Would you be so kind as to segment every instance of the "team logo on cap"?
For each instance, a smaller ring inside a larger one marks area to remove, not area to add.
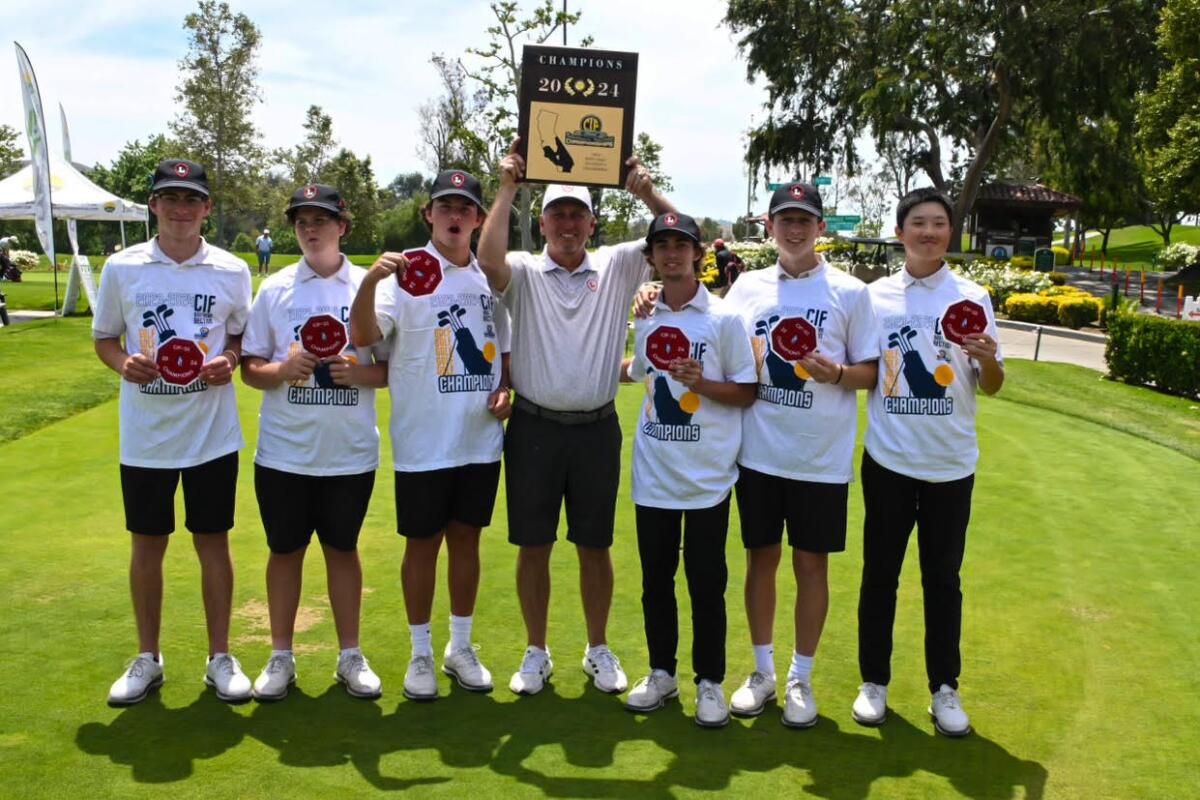
[[[575,186],[565,185],[560,185],[560,191],[564,194],[573,194],[575,190]]]
[[[185,163],[176,163],[174,169],[174,173],[180,178],[187,178],[190,173],[190,167]]]
[[[672,213],[668,213],[664,215],[663,220],[664,225],[668,227],[674,227],[678,222],[678,216]]]
[[[464,174],[456,171],[450,178],[450,182],[457,188],[461,188],[465,184],[466,178]]]
[[[805,193],[803,186],[796,184],[789,189],[792,199],[799,200],[804,199]]]
[[[318,194],[318,190],[315,185],[311,185],[306,187],[303,191],[303,195],[306,199],[310,199],[314,198]]]

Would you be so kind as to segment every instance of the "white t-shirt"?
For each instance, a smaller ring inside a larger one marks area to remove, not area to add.
[[[714,381],[746,383],[756,382],[755,358],[739,317],[723,308],[721,302],[700,285],[695,296],[676,313],[660,299],[651,318],[636,320],[634,354],[629,374],[644,384],[645,393],[635,437],[632,471],[632,498],[637,505],[674,509],[697,509],[715,506],[726,497],[737,478],[736,459],[741,438],[740,409],[696,394],[670,376],[666,363],[677,358],[693,357],[702,363],[704,377]]]
[[[202,239],[198,252],[181,264],[173,261],[160,250],[157,239],[132,246],[110,257],[105,264],[92,326],[94,339],[125,337],[125,351],[130,354],[141,352],[153,360],[162,346],[185,355],[199,351],[205,362],[220,355],[226,348],[226,337],[240,335],[245,327],[251,300],[251,279],[246,262],[223,250],[209,245]],[[238,418],[234,385],[211,386],[197,377],[185,386],[159,379],[144,386],[122,380],[120,390],[120,463],[131,466],[157,468],[183,468],[203,463],[240,449],[244,444]]]
[[[869,424],[864,445],[875,462],[892,471],[926,481],[943,482],[965,478],[974,472],[978,458],[975,417],[979,363],[942,336],[941,320],[949,305],[966,298],[985,309],[988,335],[999,342],[989,295],[985,289],[944,266],[925,279],[914,279],[906,270],[868,285],[875,311],[881,359],[877,389],[870,394],[868,405]],[[997,359],[1003,361],[998,347]]]
[[[327,370],[319,370],[299,385],[284,383],[263,393],[259,419],[259,436],[255,462],[265,467],[297,474],[319,476],[356,474],[374,470],[379,463],[379,434],[376,426],[375,389],[361,386],[336,386],[329,378]],[[303,259],[264,280],[253,303],[243,342],[243,357],[256,356],[271,362],[282,362],[303,349],[302,332],[306,323],[340,326],[347,342],[340,354],[363,364],[372,364],[370,348],[355,349],[350,332],[350,306],[367,271],[344,258],[336,274],[322,279]]]
[[[879,358],[871,301],[865,283],[829,265],[822,259],[816,267],[793,279],[778,263],[772,268],[745,272],[726,294],[725,307],[740,315],[752,340],[758,371],[758,401],[742,411],[743,437],[738,463],[757,471],[790,479],[822,483],[849,483],[853,478],[853,452],[856,436],[857,406],[854,392],[841,385],[821,384],[800,375],[797,361],[772,343],[807,322],[815,332],[819,351],[835,363],[851,365]]]
[[[389,350],[389,387],[392,403],[390,429],[395,470],[410,472],[449,468],[474,463],[491,463],[500,460],[503,440],[502,424],[487,409],[488,395],[499,387],[501,378],[501,354],[510,351],[508,316],[492,292],[473,255],[467,267],[454,266],[430,243],[424,249],[439,259],[444,277],[431,295],[413,297],[393,279],[383,281],[376,289],[376,318]]]
[[[615,399],[626,344],[630,306],[638,286],[650,276],[650,268],[642,253],[642,241],[599,248],[586,256],[581,266],[570,272],[552,261],[548,254],[510,253],[506,256],[513,276],[501,296],[513,319],[512,384],[520,396],[543,407],[560,411],[592,411]]]

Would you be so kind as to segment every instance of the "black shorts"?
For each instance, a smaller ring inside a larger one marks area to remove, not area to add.
[[[186,468],[153,468],[119,465],[127,531],[136,534],[158,536],[171,534],[175,529],[175,492],[182,475],[186,529],[194,534],[225,533],[233,528],[239,455],[236,451],[207,462]]]
[[[739,478],[735,486],[744,548],[752,549],[781,543],[784,523],[787,527],[788,543],[792,548],[814,553],[841,552],[845,550],[848,494],[848,483],[822,483],[791,479],[767,474],[739,465]]]
[[[449,468],[417,472],[395,471],[395,500],[397,533],[408,538],[429,538],[445,530],[448,523],[454,521],[481,529],[490,525],[499,481],[500,461],[487,463],[475,463]]]
[[[514,407],[505,435],[506,492],[510,543],[522,546],[538,546],[556,542],[560,512],[565,498],[568,542],[588,547],[605,548],[612,546],[615,509],[621,471],[620,459],[622,434],[616,413],[586,424],[570,425],[545,419]]]
[[[255,490],[261,517],[271,553],[289,554],[307,547],[315,530],[321,544],[346,552],[355,550],[374,485],[375,471],[348,475],[314,476],[291,473],[255,464]]]

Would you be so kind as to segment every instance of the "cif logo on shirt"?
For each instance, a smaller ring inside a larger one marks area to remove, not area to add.
[[[778,405],[804,409],[812,407],[813,393],[806,389],[806,383],[811,377],[800,361],[817,348],[818,340],[817,326],[802,316],[782,317],[778,315],[771,315],[755,321],[755,335],[752,342],[759,374],[758,399]],[[763,379],[764,366],[769,383]]]
[[[493,367],[497,354],[495,341],[487,340],[480,349],[473,332],[466,321],[468,308],[453,302],[449,307],[437,312],[438,328],[434,330],[438,375],[438,389],[440,393],[491,391],[494,382]],[[490,316],[492,298],[480,295],[480,303],[485,306],[485,316]],[[492,332],[490,323],[485,335]]]
[[[673,386],[681,386],[667,373],[672,364],[680,359],[693,358],[700,362],[708,345],[703,342],[692,343],[684,332],[677,327],[664,325],[657,328],[646,337],[643,353],[648,364],[643,381],[646,393],[645,416],[641,431],[649,437],[663,441],[699,442],[701,433],[700,426],[692,423],[693,416],[701,407],[701,396],[687,389],[676,398]]]

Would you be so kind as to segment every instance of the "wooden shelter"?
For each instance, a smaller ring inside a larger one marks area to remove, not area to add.
[[[1037,184],[1027,186],[1001,183],[989,183],[981,186],[967,220],[966,229],[970,235],[970,249],[975,252],[1011,257],[1015,255],[1033,256],[1036,249],[1051,246],[1054,234],[1055,218],[1068,217],[1067,236],[1074,230],[1076,249],[1079,235],[1079,216],[1083,204],[1080,198]]]

